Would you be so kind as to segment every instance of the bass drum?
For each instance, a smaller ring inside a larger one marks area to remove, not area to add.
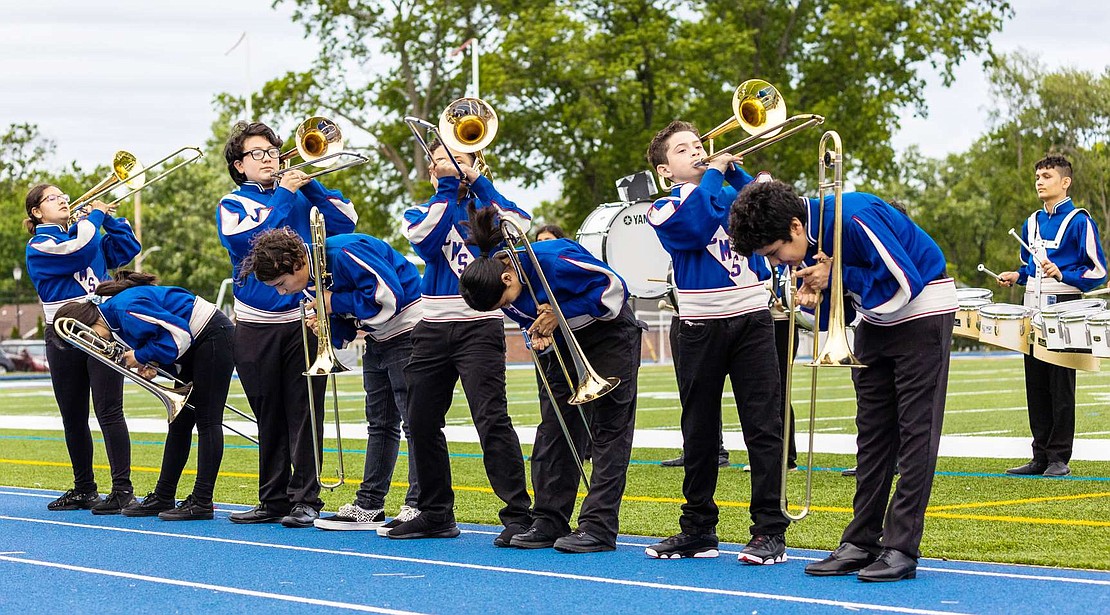
[[[648,224],[647,214],[653,204],[647,200],[634,203],[610,203],[600,205],[585,219],[575,239],[592,254],[607,264],[625,280],[631,296],[643,299],[658,299],[667,295],[669,286],[667,280],[670,257],[661,244],[653,228]]]

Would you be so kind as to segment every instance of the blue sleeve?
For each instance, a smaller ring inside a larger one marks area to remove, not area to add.
[[[684,187],[680,188],[680,199],[666,198],[657,200],[648,216],[649,222],[655,229],[663,245],[670,250],[699,250],[708,245],[719,227],[727,227],[729,210],[738,193],[732,185],[725,185],[725,175],[710,167],[704,174],[699,184],[691,189]],[[745,170],[733,172],[736,182],[745,185],[752,180]]]
[[[69,228],[69,238],[60,242],[47,235],[37,235],[30,240],[26,252],[28,265],[45,276],[54,276],[65,275],[85,269],[92,263],[98,254],[100,240],[99,231],[105,219],[105,213],[94,209],[89,215]]]
[[[357,329],[354,323],[349,319],[333,314],[329,316],[332,336],[332,346],[338,349],[342,349],[356,338],[357,334]]]
[[[845,289],[859,296],[862,308],[882,313],[888,313],[903,307],[920,294],[928,282],[922,278],[917,266],[906,251],[896,234],[878,218],[864,220],[859,216],[855,216],[844,225],[843,254],[842,259],[845,264],[843,271]]]
[[[115,218],[111,216],[106,216],[103,223],[104,235],[101,239],[101,249],[108,269],[115,269],[131,261],[140,252],[141,247],[129,222],[123,218]]]
[[[295,195],[285,188],[278,187],[265,206],[248,210],[241,202],[230,195],[221,200],[217,214],[217,226],[221,243],[232,255],[242,257],[249,253],[251,239],[258,230],[277,228],[287,225],[287,221],[294,209]]]
[[[358,217],[353,205],[340,191],[326,189],[319,180],[313,179],[307,184],[301,187],[300,191],[305,197],[309,204],[318,208],[325,220],[325,226],[328,236],[354,232]]]
[[[558,287],[565,290],[557,296],[564,314],[568,319],[576,315],[587,315],[603,320],[610,320],[619,315],[627,300],[628,294],[624,281],[607,266],[580,247],[578,249],[562,251],[554,262],[553,271],[544,271],[549,280],[557,280]]]
[[[157,362],[160,366],[173,364],[190,347],[192,340],[188,322],[182,318],[169,312],[151,300],[144,299],[127,304],[117,311],[121,335],[135,351],[136,360],[145,363]]]
[[[523,231],[528,232],[531,222],[531,216],[512,201],[500,194],[494,186],[491,180],[484,176],[479,176],[472,185],[472,190],[479,200],[478,207],[492,206],[497,210],[500,216],[511,220]]]
[[[391,265],[370,251],[361,248],[356,244],[352,244],[337,256],[333,274],[335,281],[332,288],[344,289],[334,291],[331,297],[332,312],[339,314],[351,314],[366,326],[380,326],[396,315],[404,290],[398,275]]]
[[[1080,257],[1076,259],[1077,263],[1060,270],[1063,283],[1073,286],[1084,292],[1092,290],[1103,283],[1107,278],[1106,262],[1097,227],[1094,221],[1088,215],[1080,214],[1085,224],[1080,224],[1073,222],[1068,229],[1068,241],[1075,246],[1076,252]]]
[[[755,180],[744,168],[736,164],[731,164],[726,170],[724,177],[725,181],[735,190],[737,194],[749,183]],[[726,205],[726,209],[730,208],[732,203],[730,200]]]
[[[440,249],[453,227],[456,220],[458,204],[457,197],[460,183],[457,177],[451,176],[439,179],[436,193],[426,204],[412,207],[405,211],[402,233],[412,244],[416,253],[426,262],[430,262],[441,254]]]

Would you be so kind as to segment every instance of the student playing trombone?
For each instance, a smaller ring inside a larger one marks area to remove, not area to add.
[[[504,252],[496,252],[505,240],[494,211],[485,208],[471,214],[469,243],[480,253],[461,275],[460,291],[469,307],[484,312],[499,309],[527,329],[534,350],[541,351],[553,344],[558,346],[572,378],[583,378],[571,364],[568,346],[539,277],[544,275],[588,362],[603,374],[620,378],[619,386],[586,406],[588,428],[567,402],[573,392],[552,353],[542,354],[539,360],[559,406],[555,407],[541,385],[541,418],[531,459],[535,496],[534,521],[528,530],[511,538],[510,545],[522,548],[554,547],[558,551],[579,553],[615,550],[618,528],[618,515],[632,446],[642,331],[627,304],[628,291],[622,278],[572,240],[558,239],[536,243],[533,247],[540,269],[530,259],[521,258],[518,270]],[[589,493],[583,501],[576,530],[571,534],[569,520],[574,508],[580,474],[570,447],[581,452],[592,435],[592,470]],[[572,440],[567,443],[556,416],[557,411],[563,415]],[[524,291],[524,284],[534,290],[536,298]]]

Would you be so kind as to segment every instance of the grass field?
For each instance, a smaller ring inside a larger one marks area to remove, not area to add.
[[[922,545],[923,554],[934,557],[1110,569],[1110,462],[1074,462],[1071,479],[1016,478],[1000,474],[1020,459],[941,458]],[[944,433],[948,435],[1028,436],[1020,358],[979,358],[953,360]],[[656,463],[677,453],[672,449],[636,449],[633,456],[622,514],[622,532],[661,536],[675,533],[681,497],[682,470],[662,468]],[[813,511],[808,518],[790,527],[787,544],[798,547],[833,548],[849,518],[854,481],[840,476],[838,469],[855,464],[851,455],[818,454],[815,465]],[[66,489],[73,481],[61,433],[8,430],[0,434],[0,484]],[[468,522],[495,523],[499,502],[491,493],[483,472],[478,445],[452,443],[452,469],[457,492],[457,519]],[[673,372],[669,366],[645,366],[641,371],[637,428],[678,429],[679,410]],[[219,501],[253,504],[257,499],[257,455],[251,444],[230,435],[216,496]],[[1110,374],[1080,372],[1077,395],[1077,437],[1110,440]],[[719,529],[722,539],[744,541],[748,533],[747,497],[750,487],[748,475],[739,470],[745,453],[733,452],[733,467],[723,471],[717,494],[723,516]],[[847,371],[823,370],[816,428],[820,433],[853,433],[854,398]],[[53,416],[58,413],[47,381],[0,388],[0,414]],[[516,425],[534,426],[538,420],[534,378],[531,370],[509,370],[508,405]],[[133,480],[140,495],[153,488],[161,455],[162,437],[152,434],[133,435]],[[362,418],[362,394],[358,377],[340,378],[342,420],[357,424]],[[126,403],[128,417],[164,417],[164,412],[151,395],[128,384]],[[345,431],[348,475],[359,474],[362,466],[360,430]],[[352,500],[356,484],[323,495],[330,510]],[[448,420],[451,425],[471,422],[459,389]],[[808,370],[796,370],[794,395],[808,394]],[[794,501],[802,496],[804,475],[793,473],[788,487]],[[740,430],[735,412],[725,403],[725,430]],[[108,475],[102,446],[97,450],[98,477],[103,485]],[[388,507],[395,510],[403,493],[402,482],[395,482]],[[230,403],[246,410],[245,398],[235,382]],[[796,404],[799,431],[806,429],[805,404]],[[394,476],[402,481],[407,474],[403,455]],[[186,495],[191,478],[186,475],[178,496]],[[334,468],[334,459],[327,455],[326,466]]]

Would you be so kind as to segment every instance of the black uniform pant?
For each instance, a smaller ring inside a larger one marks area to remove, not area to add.
[[[619,507],[625,488],[634,432],[637,385],[642,333],[628,306],[616,319],[608,322],[596,322],[574,332],[586,359],[602,378],[616,376],[622,381],[614,390],[583,407],[589,423],[588,429],[577,410],[567,402],[573,393],[552,351],[541,355],[540,362],[558,405],[557,410],[540,382],[541,421],[538,427],[531,462],[532,481],[535,493],[534,525],[548,535],[561,536],[570,533],[569,520],[575,505],[580,474],[555,412],[562,412],[576,450],[582,451],[588,441],[587,428],[593,438],[590,488],[582,504],[578,519],[578,529],[613,546],[617,543]],[[574,383],[580,381],[565,342],[560,335],[558,345]]]
[[[1027,354],[1024,358],[1025,377],[1029,422],[1033,438],[1032,448],[1034,461],[1045,464],[1056,462],[1069,463],[1072,455],[1075,425],[1076,370],[1048,363]]]
[[[266,507],[279,512],[288,510],[297,503],[307,504],[319,510],[324,505],[319,496],[320,488],[316,478],[315,455],[322,455],[325,378],[313,378],[313,393],[315,398],[317,441],[321,445],[313,452],[312,420],[309,413],[308,378],[302,374],[306,369],[301,324],[297,322],[275,324],[237,323],[234,334],[235,362],[246,396],[258,423],[259,455],[259,500]],[[310,357],[315,357],[317,345],[316,336],[309,335]]]
[[[954,314],[949,313],[925,317],[892,326],[878,326],[864,321],[855,331],[855,356],[868,367],[851,370],[857,397],[857,460],[856,491],[853,503],[854,517],[844,531],[842,540],[874,552],[883,547],[896,549],[914,558],[918,557],[926,508],[931,492],[940,440],[945,402]],[[901,473],[891,498],[891,490],[895,468]]]
[[[187,406],[169,426],[160,473],[154,493],[164,499],[176,499],[177,486],[191,450],[193,426],[198,430],[198,451],[197,474],[192,494],[200,503],[210,504],[223,454],[223,438],[222,419],[234,366],[232,339],[235,325],[222,313],[217,311],[186,352],[179,360],[179,379],[194,384]]]
[[[62,416],[65,439],[73,470],[75,490],[83,493],[97,490],[93,469],[93,442],[88,424],[90,393],[91,389],[93,409],[103,436],[111,473],[113,490],[133,491],[130,475],[130,439],[123,412],[123,375],[58,337],[52,326],[47,326],[45,336],[47,356],[54,393]]]
[[[719,510],[714,500],[718,477],[717,445],[722,424],[722,396],[725,379],[730,378],[751,468],[751,534],[782,534],[790,523],[780,510],[782,435],[782,407],[779,396],[779,373],[770,311],[761,311],[728,318],[698,320],[682,319],[677,339],[681,361],[677,370],[681,405],[681,425],[684,441],[685,471],[683,491],[686,501],[679,521],[682,531],[691,534],[714,533],[719,519]]]
[[[451,484],[450,462],[446,439],[442,431],[452,400],[455,383],[461,380],[483,453],[483,461],[491,487],[505,505],[498,513],[503,524],[529,526],[532,520],[530,512],[531,501],[527,492],[521,447],[507,410],[505,383],[506,352],[503,321],[499,318],[456,322],[419,322],[412,332],[412,358],[405,369],[413,453],[409,463],[415,463],[420,488],[418,507],[429,519],[441,521],[453,518],[454,493]]]
[[[789,346],[789,320],[774,319],[773,322],[775,334],[775,341],[780,377],[780,399],[785,400],[787,387],[791,385],[786,379],[789,356],[788,350]],[[787,441],[788,453],[787,459],[788,467],[796,467],[797,452],[795,438],[795,421],[793,405],[790,406],[789,437]],[[796,331],[792,350],[795,355],[799,346],[799,339]]]

